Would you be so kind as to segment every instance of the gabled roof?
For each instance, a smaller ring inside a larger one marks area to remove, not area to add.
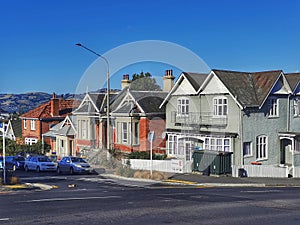
[[[107,94],[105,93],[87,93],[81,102],[79,106],[73,113],[73,114],[92,113],[100,113],[104,111],[104,108],[106,108],[106,100]],[[112,92],[114,93],[110,93],[110,102],[111,104],[113,100],[117,94],[118,93]]]
[[[20,116],[22,118],[36,118],[41,119],[62,117],[63,118],[65,117],[72,112],[73,108],[76,108],[79,104],[80,103],[76,100],[69,100],[61,99],[62,98],[58,99],[59,103],[59,109],[58,114],[57,116],[53,116],[51,113],[51,100],[29,111],[25,113]]]
[[[285,76],[293,92],[295,92],[300,83],[300,73],[286,73]]]
[[[125,113],[127,114],[132,112],[133,113],[155,114],[156,113],[165,113],[165,109],[164,108],[160,109],[159,107],[162,102],[166,96],[168,92],[158,91],[144,91],[132,90],[128,88],[127,88],[120,92],[120,93],[116,98],[112,108],[112,113]]]
[[[208,74],[200,73],[186,72],[182,72],[175,84],[166,97],[160,106],[160,107],[164,107],[172,95],[183,81],[183,79],[185,79],[191,84],[194,89],[195,92],[199,92],[198,91],[208,76]]]
[[[184,75],[189,81],[192,85],[194,87],[195,91],[199,91],[198,90],[201,86],[205,80],[207,78],[208,74],[198,73],[187,72],[183,72]]]
[[[18,137],[22,137],[22,121],[19,119],[13,119],[12,121],[11,119],[12,128],[15,136]]]
[[[74,136],[76,133],[77,126],[75,116],[67,116],[63,121],[59,123],[52,127],[51,128],[48,132],[44,133],[43,136],[48,137],[55,137],[56,135],[63,136]]]
[[[211,70],[225,86],[228,90],[234,99],[243,107],[258,107],[262,106],[268,96],[276,84],[279,78],[283,76],[283,72],[280,70],[269,71],[259,72],[251,72],[253,73],[245,72],[230,71],[220,70]]]

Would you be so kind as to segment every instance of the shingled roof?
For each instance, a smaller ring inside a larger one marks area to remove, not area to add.
[[[215,69],[211,71],[213,71],[215,75],[219,78],[229,91],[240,104],[244,107],[257,107],[261,106],[274,86],[281,75],[283,70],[278,70],[259,72],[239,72],[235,71],[215,70]]]
[[[300,73],[286,73],[285,76],[293,92],[295,92],[300,82]]]
[[[72,112],[73,108],[74,108],[78,107],[79,103],[77,100],[71,100],[69,99],[67,100],[60,98],[58,100],[58,107],[59,107],[58,111],[58,115],[53,115],[51,111],[51,103],[52,99],[49,101],[25,113],[21,115],[21,118],[37,118],[41,119],[56,118],[60,117],[63,118],[65,117]]]
[[[159,108],[160,105],[163,101],[167,95],[167,92],[159,91],[142,91],[126,89],[119,94],[115,100],[113,109],[113,113],[130,113],[131,111],[134,113],[140,113],[144,112],[146,114],[161,113],[165,113],[165,108]],[[132,100],[131,104],[126,104],[121,104],[124,99],[124,98],[128,98],[128,96],[132,97],[131,102]],[[135,105],[140,107],[134,107],[132,104],[137,104]]]
[[[198,73],[187,72],[183,72],[183,73],[185,76],[189,81],[194,88],[196,92],[197,90],[198,92],[198,90],[201,86],[205,80],[207,78],[208,74]]]

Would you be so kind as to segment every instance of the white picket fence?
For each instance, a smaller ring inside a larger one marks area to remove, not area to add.
[[[293,177],[296,178],[300,178],[300,167],[294,167],[293,173]]]
[[[151,164],[151,160],[137,159],[123,159],[122,161],[123,165],[126,165],[128,160],[130,160],[130,165],[132,169],[139,170],[151,170],[156,171],[174,173],[188,173],[192,172],[192,167],[191,169],[192,162],[188,161],[186,162],[183,160],[178,159],[164,160],[152,160],[152,166]]]
[[[242,167],[246,172],[248,177],[276,177],[281,178],[279,177],[285,178],[283,177],[288,177],[289,171],[290,170],[286,167],[282,167],[269,165],[270,166],[260,165],[245,165]],[[233,166],[233,172],[232,176],[237,177],[239,176],[238,172],[241,167],[237,166]]]

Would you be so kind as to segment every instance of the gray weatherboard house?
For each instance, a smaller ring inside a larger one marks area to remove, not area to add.
[[[230,158],[230,171],[224,171],[237,177],[241,168],[245,170],[248,176],[273,177],[285,177],[289,176],[300,177],[300,83],[300,73],[284,74],[281,70],[258,72],[243,72],[219,70],[212,70],[208,75],[192,73],[182,73],[160,107],[166,106],[166,116],[167,150],[168,156],[175,157],[184,161],[187,173],[196,168],[202,170],[210,164],[212,172],[215,168],[215,160],[207,156],[212,154],[219,155],[227,154]],[[201,151],[202,157],[195,165],[193,156]]]

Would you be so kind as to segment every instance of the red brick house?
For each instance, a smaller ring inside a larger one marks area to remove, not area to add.
[[[150,131],[155,131],[155,138],[152,144],[152,149],[155,154],[165,154],[165,139],[164,135],[165,125],[165,107],[159,108],[159,107],[167,95],[170,88],[172,88],[174,84],[174,78],[172,74],[172,70],[167,70],[164,79],[164,90],[162,91],[130,90],[130,82],[128,82],[128,75],[124,75],[122,82],[122,87],[123,89],[111,104],[111,118],[112,122],[113,144],[114,149],[121,152],[126,153],[146,151],[150,151],[150,143],[148,139],[148,135]]]
[[[62,98],[58,98],[54,92],[51,100],[23,114],[19,117],[22,119],[22,138],[24,139],[24,143],[31,145],[42,139],[42,134],[47,132],[51,127],[60,122],[64,120],[66,116],[72,112],[73,108],[78,106],[78,102],[74,100],[66,100]],[[46,139],[44,141],[51,145],[50,139]],[[52,148],[55,146],[51,146]]]

